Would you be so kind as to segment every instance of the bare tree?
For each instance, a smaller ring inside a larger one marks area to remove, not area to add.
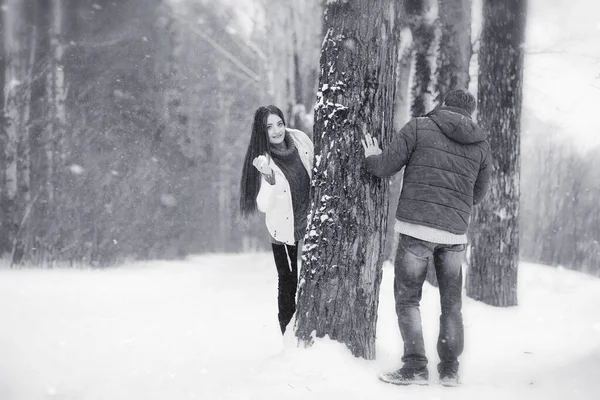
[[[383,143],[387,143],[393,129],[393,104],[395,88],[394,80],[398,58],[399,19],[403,11],[401,2],[390,0],[350,0],[326,3],[325,36],[321,50],[321,71],[315,119],[315,167],[313,179],[313,195],[307,236],[303,251],[303,261],[298,299],[296,334],[302,344],[310,345],[315,337],[328,336],[332,339],[345,343],[354,355],[371,359],[375,357],[375,332],[388,207],[387,198],[388,181],[369,176],[364,169],[364,158],[360,141],[365,131],[375,133]]]

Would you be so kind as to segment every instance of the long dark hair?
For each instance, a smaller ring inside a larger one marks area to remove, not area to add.
[[[260,155],[266,154],[270,157],[271,153],[267,131],[267,120],[269,116],[273,114],[279,116],[285,127],[285,119],[282,111],[277,107],[272,105],[258,107],[254,115],[250,140],[244,161],[243,166],[240,184],[240,209],[243,216],[248,216],[256,211],[256,197],[260,188],[260,184],[261,180],[260,173],[252,164],[253,160]]]

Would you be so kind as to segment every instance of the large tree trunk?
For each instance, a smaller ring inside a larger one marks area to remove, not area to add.
[[[523,55],[522,44],[524,39],[526,0],[485,0],[483,12],[484,20],[479,54],[478,99],[478,122],[488,132],[492,155],[492,176],[489,194],[479,208],[475,208],[471,233],[471,246],[467,279],[467,296],[497,306],[512,306],[517,304],[517,276],[519,249],[519,224],[520,123],[523,83]]]
[[[310,345],[315,336],[321,338],[327,335],[332,339],[345,343],[354,355],[370,359],[375,358],[375,337],[381,270],[383,261],[388,207],[387,196],[388,182],[369,175],[364,168],[364,156],[360,141],[365,131],[376,135],[385,146],[393,130],[394,78],[398,61],[399,16],[403,12],[398,2],[391,0],[348,0],[326,4],[325,37],[321,51],[321,71],[317,106],[315,112],[315,169],[313,179],[313,197],[307,238],[305,242],[298,300],[296,334],[302,344]]]
[[[471,41],[471,0],[439,0],[440,39],[437,63],[436,85],[437,93],[437,103],[441,104],[445,96],[450,90],[462,88],[467,89],[470,81],[469,68],[472,50]]]

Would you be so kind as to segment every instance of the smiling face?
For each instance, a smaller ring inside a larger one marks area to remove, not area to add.
[[[266,124],[268,137],[271,144],[276,145],[283,143],[285,136],[285,126],[282,120],[278,115],[274,114],[270,114],[267,119],[267,123]]]

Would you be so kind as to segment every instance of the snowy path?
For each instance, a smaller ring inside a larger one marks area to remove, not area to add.
[[[105,270],[0,270],[0,400],[59,399],[145,399],[401,399],[507,399],[600,399],[600,280],[579,273],[523,263],[520,274],[520,307],[498,310],[465,298],[466,349],[460,369],[464,384],[461,388],[443,388],[436,384],[426,387],[398,387],[378,382],[376,373],[397,367],[401,352],[401,342],[396,324],[391,288],[392,268],[384,268],[378,335],[378,360],[369,362],[355,359],[340,344],[319,340],[311,350],[298,349],[291,335],[281,338],[276,318],[276,275],[270,254],[257,254],[201,256],[182,262],[152,262]],[[426,286],[422,308],[425,331],[433,378],[437,359],[435,344],[439,311],[437,289]]]

